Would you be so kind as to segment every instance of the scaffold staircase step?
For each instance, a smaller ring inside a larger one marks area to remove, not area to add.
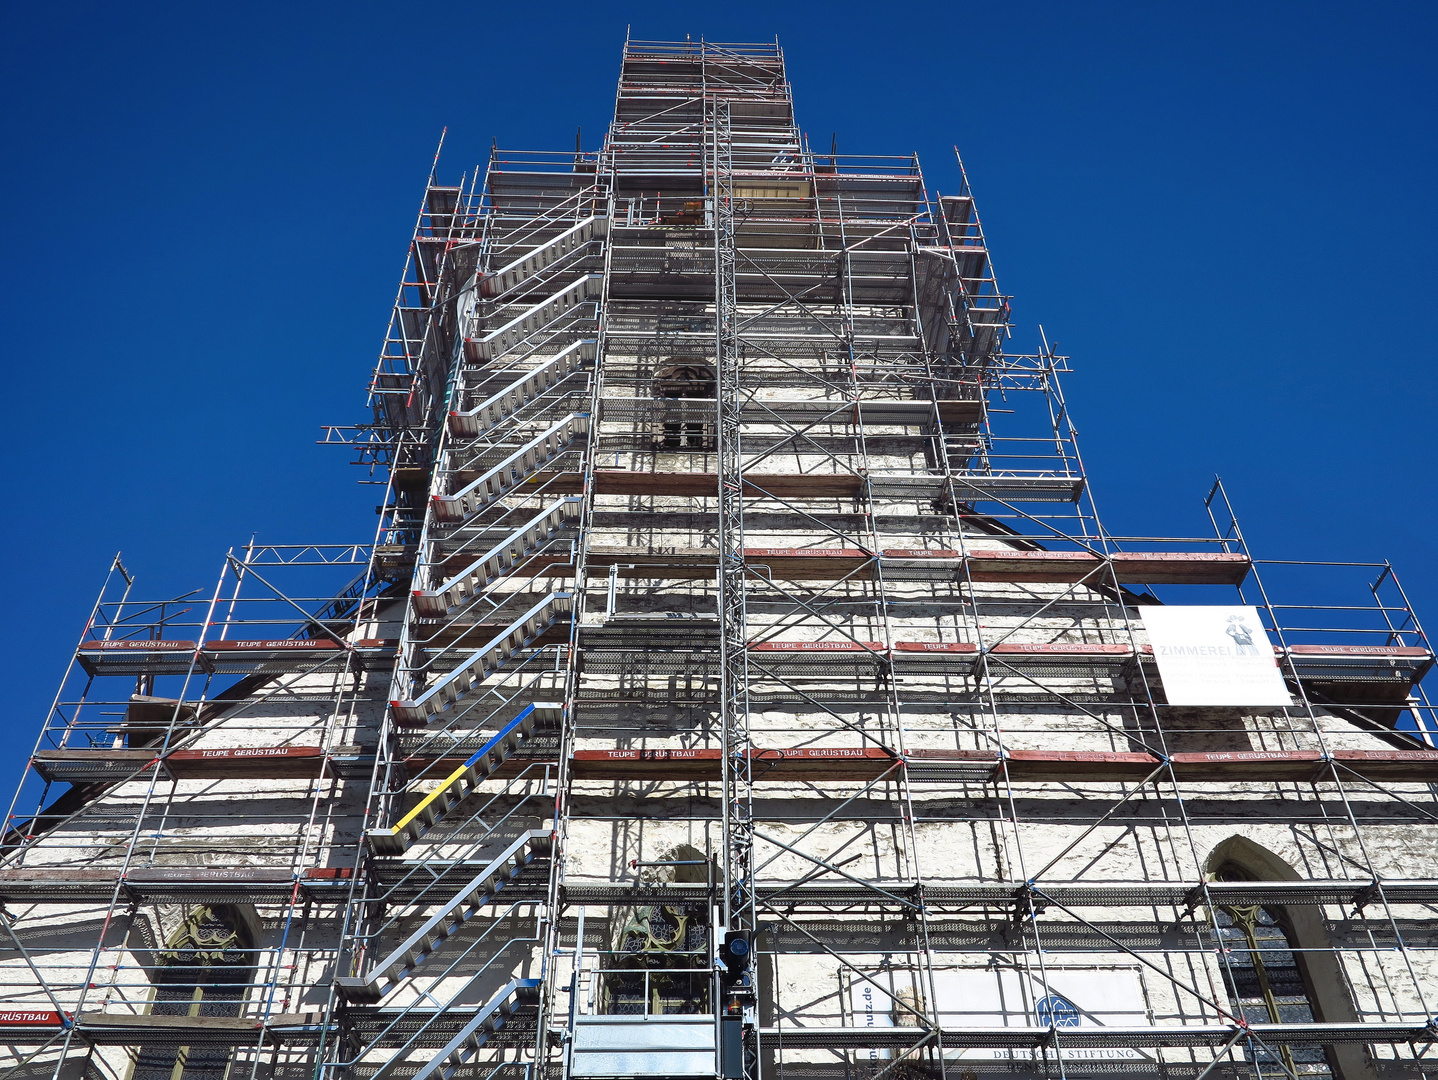
[[[573,595],[567,592],[553,592],[526,612],[485,645],[469,654],[466,658],[416,698],[391,700],[390,707],[398,721],[408,724],[420,724],[443,712],[467,694],[474,684],[502,666],[563,616],[573,613]]]
[[[520,408],[549,390],[575,372],[594,362],[597,342],[593,339],[584,339],[570,344],[553,357],[488,397],[473,408],[448,413],[449,432],[456,437],[477,437],[505,422]]]
[[[564,497],[553,503],[435,589],[412,591],[412,607],[417,615],[427,618],[440,618],[450,615],[496,581],[511,574],[516,567],[551,539],[557,531],[577,523],[583,504],[582,498]]]
[[[479,749],[457,766],[435,789],[428,793],[392,827],[367,830],[366,838],[371,850],[380,855],[398,855],[476,791],[479,785],[503,766],[506,760],[528,741],[538,727],[552,728],[563,710],[557,703],[532,703],[506,724]]]
[[[589,433],[589,415],[585,413],[571,413],[555,423],[535,438],[452,495],[436,495],[431,498],[431,509],[436,520],[447,523],[461,522],[528,481],[545,465],[551,462]]]
[[[375,965],[364,978],[344,977],[335,979],[337,988],[348,1000],[376,1002],[438,952],[453,933],[481,908],[493,903],[499,893],[537,860],[548,859],[552,852],[552,833],[547,830],[532,830],[520,836],[467,883],[405,940]]]
[[[497,1034],[506,1025],[512,1022],[518,1011],[538,1008],[542,984],[541,980],[517,979],[508,984],[447,1043],[408,1080],[428,1080],[432,1077],[448,1080]],[[370,1079],[388,1080],[391,1066],[403,1055],[397,1054]]]
[[[493,360],[522,341],[529,335],[543,328],[573,308],[600,295],[603,285],[603,274],[587,274],[569,285],[523,311],[499,327],[482,336],[467,337],[464,342],[464,356],[469,363],[477,363]]]
[[[607,235],[609,223],[608,216],[591,216],[490,274],[484,275],[479,280],[480,295],[487,298],[507,292],[525,280],[596,238]]]

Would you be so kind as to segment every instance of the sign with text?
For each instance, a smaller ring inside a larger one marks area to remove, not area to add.
[[[1291,702],[1272,645],[1253,606],[1154,606],[1143,607],[1142,615],[1169,705],[1248,707],[1289,706]]]
[[[1046,971],[1006,968],[938,969],[932,973],[939,1025],[960,1044],[965,1029],[1040,1028],[1086,1029],[1109,1027],[1131,1029],[1151,1026],[1139,972],[1132,968],[1047,966]],[[861,1027],[914,1027],[918,1022],[907,1008],[920,997],[914,990],[896,990],[897,985],[910,986],[909,974],[892,972],[854,980],[850,987],[851,1024]],[[1152,1055],[1132,1047],[1060,1047],[1063,1060],[1150,1061]],[[1028,1060],[1033,1051],[1001,1046],[959,1047],[946,1053],[948,1060]],[[887,1060],[891,1051],[875,1048],[859,1052],[860,1059]]]

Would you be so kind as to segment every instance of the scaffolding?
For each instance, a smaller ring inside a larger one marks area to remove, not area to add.
[[[1257,559],[1220,482],[1202,500],[1211,536],[1117,537],[1102,526],[1061,387],[1069,362],[1048,345],[1017,352],[962,161],[957,195],[930,192],[916,158],[814,153],[798,127],[778,45],[626,41],[612,126],[597,152],[500,151],[452,187],[432,168],[370,394],[370,423],[325,429],[323,441],[350,447],[381,495],[375,534],[362,544],[250,545],[227,553],[213,588],[147,601],[117,556],[98,597],[7,818],[0,881],[7,1075],[188,1080],[234,1077],[814,1078],[1090,1077],[1386,1079],[1435,1075],[1438,727],[1421,685],[1434,653],[1391,565]],[[1257,610],[1291,700],[1265,709],[1170,705],[1144,618],[1158,604],[1236,604]]]

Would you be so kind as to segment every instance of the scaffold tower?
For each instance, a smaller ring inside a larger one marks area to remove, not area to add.
[[[32,752],[0,842],[0,1080],[1087,1080],[1415,1080],[1438,1075],[1438,728],[1421,685],[1434,653],[1391,565],[1256,559],[1221,482],[1203,499],[1204,536],[1117,536],[1101,523],[1060,382],[1069,363],[1047,343],[1019,352],[961,160],[951,195],[929,189],[917,158],[814,153],[798,126],[778,44],[625,41],[613,121],[597,151],[502,151],[452,186],[432,167],[362,425],[325,428],[323,441],[348,447],[382,498],[375,533],[356,543],[246,544],[225,554],[215,580],[177,598],[149,598],[116,557]],[[1267,697],[1196,701],[1181,673],[1208,650],[1267,679]],[[1231,611],[1220,648],[1171,644],[1182,620]]]

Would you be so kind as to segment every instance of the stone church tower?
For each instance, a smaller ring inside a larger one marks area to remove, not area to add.
[[[1113,537],[1097,516],[1060,384],[1066,357],[1010,350],[1009,314],[961,164],[949,194],[930,188],[917,159],[816,152],[799,130],[777,45],[626,42],[613,122],[598,151],[501,152],[456,186],[431,176],[370,395],[372,423],[331,431],[384,486],[378,531],[349,545],[250,545],[226,554],[215,582],[174,600],[149,597],[117,560],[34,750],[0,850],[0,1065],[25,1080],[451,1080],[1087,1078],[1392,1080],[1438,1074],[1438,757],[1421,679],[1434,657],[1390,567],[1327,567],[1323,610],[1282,594],[1285,567],[1254,561],[1221,486],[1207,498],[1212,537]]]

